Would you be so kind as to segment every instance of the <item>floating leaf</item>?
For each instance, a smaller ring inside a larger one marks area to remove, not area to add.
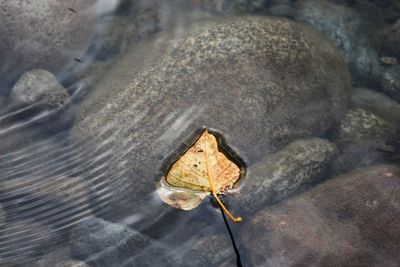
[[[157,191],[161,199],[166,203],[176,208],[180,208],[186,210],[194,208],[199,205],[206,195],[212,194],[215,198],[221,207],[232,220],[236,222],[242,221],[240,217],[235,218],[226,208],[218,196],[218,194],[225,194],[227,189],[231,189],[240,177],[241,173],[240,169],[234,162],[230,160],[219,150],[217,141],[214,135],[205,130],[195,144],[191,147],[174,163],[165,177],[163,178]]]

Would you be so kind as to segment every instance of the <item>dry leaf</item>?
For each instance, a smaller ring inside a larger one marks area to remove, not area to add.
[[[166,183],[162,179],[158,192],[161,199],[166,203],[174,207],[184,209],[190,209],[198,206],[207,194],[211,193],[230,218],[236,222],[242,221],[240,217],[236,218],[227,210],[219,198],[217,194],[224,194],[226,190],[232,188],[239,178],[241,173],[240,169],[235,163],[230,160],[219,150],[217,141],[214,135],[205,130],[195,144],[186,151],[187,152],[173,164],[165,178]]]

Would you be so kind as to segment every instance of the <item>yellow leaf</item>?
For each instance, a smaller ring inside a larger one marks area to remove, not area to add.
[[[161,199],[168,204],[174,207],[185,209],[190,209],[196,207],[204,198],[204,193],[211,193],[215,198],[221,207],[232,220],[236,222],[242,221],[240,217],[235,218],[226,208],[218,197],[218,194],[224,194],[226,190],[232,188],[241,176],[241,169],[232,161],[227,158],[219,149],[217,141],[214,135],[207,130],[205,130],[195,144],[186,151],[172,166],[169,170],[165,178],[166,184],[162,182],[158,192]]]

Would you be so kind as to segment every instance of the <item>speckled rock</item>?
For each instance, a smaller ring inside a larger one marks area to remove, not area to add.
[[[118,199],[113,207],[121,215],[141,207],[155,187],[156,182],[160,179],[163,164],[167,163],[182,146],[187,146],[201,127],[211,128],[222,134],[231,148],[237,152],[246,164],[252,164],[268,153],[276,151],[294,139],[322,134],[335,121],[341,117],[346,107],[350,87],[348,73],[344,62],[332,43],[321,34],[307,27],[287,20],[265,17],[234,17],[200,23],[192,30],[177,36],[174,31],[162,35],[125,55],[98,84],[84,102],[79,112],[78,124],[72,131],[73,142],[79,140],[101,146],[103,150],[113,149],[112,157],[108,162],[109,171],[117,173],[105,175],[113,192]]]
[[[385,140],[388,140],[394,136],[396,132],[396,122],[390,121],[375,113],[361,108],[351,108],[346,115],[340,125],[339,135],[340,143],[359,143],[372,142],[376,143],[376,147],[384,147]]]
[[[45,70],[41,69],[36,69],[31,71],[24,73],[13,87],[10,93],[10,98],[15,104],[20,105],[43,105],[58,108],[66,104],[69,100],[69,95],[65,88],[61,85],[53,74]]]
[[[393,151],[394,147],[386,143],[395,138],[397,126],[400,122],[400,106],[397,102],[381,93],[363,88],[358,88],[353,91],[351,103],[351,109],[341,124],[340,136],[338,142],[340,146],[340,152],[334,163],[333,172],[339,174],[360,167],[383,163],[387,161],[387,152]]]
[[[383,72],[382,79],[382,90],[388,95],[392,97],[398,101],[396,102],[400,102],[400,65],[395,66],[386,68]]]
[[[400,216],[400,170],[398,166],[384,166],[386,165],[362,169],[334,178],[299,196],[279,204],[265,208],[250,219],[242,229],[241,234],[254,266],[398,266],[400,262],[400,257],[398,252],[400,248],[400,221],[392,219]]]
[[[250,167],[247,174],[240,187],[240,192],[234,200],[229,200],[233,203],[232,207],[239,207],[240,212],[251,213],[267,205],[284,199],[292,195],[298,191],[303,187],[310,184],[323,176],[328,170],[329,164],[331,163],[338,151],[337,146],[326,140],[315,138],[296,141],[290,144],[280,151],[272,155]]]
[[[400,104],[395,101],[391,98],[381,93],[371,90],[364,88],[358,88],[353,90],[351,102],[351,106],[361,108],[370,111],[379,115],[389,121],[395,123],[399,121],[400,117]]]
[[[0,73],[3,82],[11,82],[22,73],[33,68],[44,68],[49,70],[56,74],[63,69],[67,69],[77,64],[73,58],[81,58],[89,45],[99,16],[96,4],[102,0],[90,0],[86,1],[68,0],[64,1],[52,0],[42,0],[32,1],[18,0],[12,1],[2,0],[0,3],[0,10],[1,14],[0,19],[0,57],[3,61]]]
[[[317,29],[323,32],[332,39],[339,48],[343,51],[350,68],[358,83],[364,83],[367,81],[378,82],[380,78],[380,68],[378,56],[372,47],[369,41],[359,15],[353,10],[347,7],[330,3],[329,1],[308,0],[304,1],[299,1],[295,8],[295,12],[294,16],[296,20],[305,21]]]

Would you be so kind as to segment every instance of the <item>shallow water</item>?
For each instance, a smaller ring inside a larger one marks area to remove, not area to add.
[[[139,76],[141,83],[158,84],[150,76],[152,72],[164,71],[164,67],[145,68],[147,62],[155,62],[166,55],[174,58],[180,51],[171,52],[166,44],[179,47],[196,24],[231,16],[240,21],[243,15],[284,17],[289,20],[307,22],[308,14],[300,16],[301,1],[116,1],[99,1],[88,10],[97,19],[89,34],[94,38],[61,68],[50,69],[70,96],[58,106],[41,99],[36,103],[20,104],[9,94],[17,79],[8,79],[16,73],[23,74],[26,66],[1,73],[0,130],[0,266],[65,266],[84,266],[83,262],[91,266],[236,266],[236,255],[218,206],[210,196],[192,211],[181,211],[165,205],[155,192],[157,183],[168,168],[195,140],[201,127],[213,128],[222,135],[230,152],[246,172],[232,194],[222,197],[231,212],[245,219],[240,225],[229,221],[243,266],[357,266],[397,266],[400,260],[394,251],[400,247],[397,217],[399,213],[400,179],[398,166],[400,105],[395,93],[388,93],[374,74],[363,76],[363,67],[348,61],[353,87],[350,93],[354,97],[356,88],[366,87],[380,95],[369,94],[361,104],[330,103],[342,98],[323,91],[299,93],[297,97],[301,102],[305,94],[309,99],[307,109],[294,102],[292,112],[301,114],[299,122],[285,113],[288,105],[269,111],[269,107],[259,106],[260,95],[250,97],[238,89],[247,109],[242,114],[234,102],[226,107],[212,99],[231,93],[221,87],[221,93],[193,94],[204,101],[178,102],[192,95],[191,88],[179,92],[182,84],[171,82],[177,92],[141,89],[140,84],[128,95],[111,87],[107,93],[103,87],[124,84],[124,79],[132,79],[122,74],[114,82],[110,78],[117,70],[132,66],[132,77]],[[360,13],[369,42],[352,44],[362,51],[372,48],[372,53],[379,61],[379,75],[397,64],[396,56],[387,52],[380,29],[391,25],[400,17],[400,6],[393,1],[329,1],[334,5],[338,5]],[[373,178],[357,185],[355,191],[345,191],[353,185],[344,185],[339,175],[345,174],[349,182],[363,180],[351,172],[357,168],[383,182],[376,185]],[[256,64],[245,69],[243,82],[232,87],[248,89],[254,70],[263,66]],[[217,113],[226,118],[246,115],[246,124],[218,124]],[[262,140],[281,127],[297,133],[278,136],[273,143]],[[315,78],[304,78],[304,85],[298,80],[292,92],[296,94],[309,84],[321,82]],[[165,71],[158,79],[185,79]],[[146,54],[127,56],[143,46],[148,49]],[[347,112],[360,107],[368,111],[359,116]],[[331,185],[336,191],[337,200],[325,192]],[[326,18],[327,24],[337,26],[341,20]],[[389,65],[382,63],[382,57],[389,57],[396,64]],[[277,95],[278,102],[297,95]],[[265,74],[266,80],[277,75],[268,69]],[[265,90],[272,90],[275,81],[265,83]],[[271,118],[255,120],[259,114],[270,114]],[[68,11],[78,15],[83,12],[74,6]],[[358,195],[362,200],[361,208],[349,205],[358,201]],[[232,49],[228,40],[218,48]],[[337,203],[317,203],[324,197]],[[375,8],[379,10],[370,21],[366,20]],[[332,38],[328,30],[313,26]],[[325,105],[332,105],[330,113],[325,114]],[[331,40],[342,49],[347,44]],[[279,73],[283,84],[289,76]],[[126,65],[123,58],[138,61]],[[323,80],[321,87],[336,82]],[[373,227],[366,226],[369,219],[374,220]],[[227,66],[240,67],[236,61]],[[4,67],[14,65],[3,60]],[[310,129],[301,129],[310,121]],[[91,125],[98,119],[102,125]],[[233,84],[228,79],[220,84]],[[340,30],[335,38],[342,38]],[[311,59],[308,65],[317,64]],[[253,48],[243,49],[242,54]],[[229,61],[229,53],[224,60]]]

